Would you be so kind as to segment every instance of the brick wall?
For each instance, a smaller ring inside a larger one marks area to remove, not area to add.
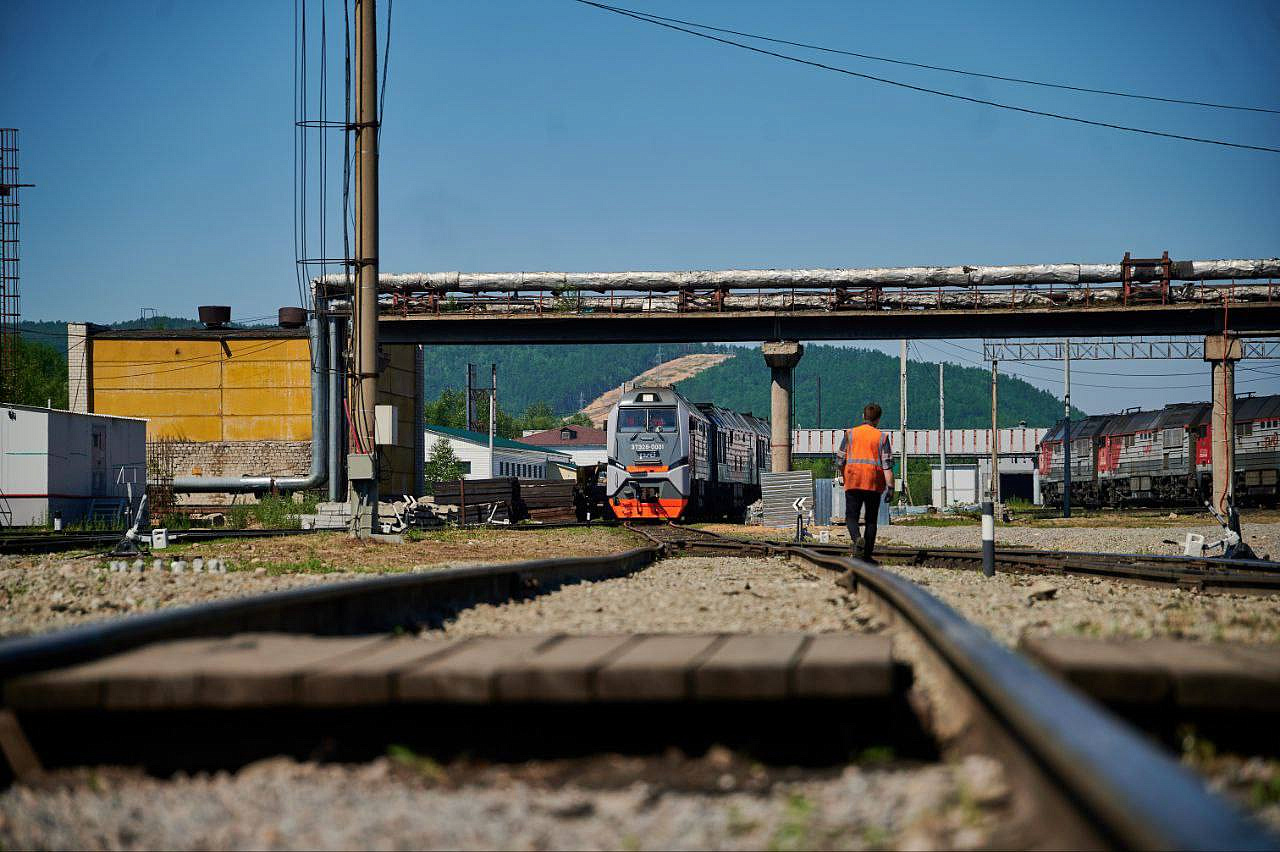
[[[311,461],[311,441],[272,441],[264,440],[229,442],[176,442],[173,446],[174,476],[200,475],[207,476],[304,476],[309,473]],[[193,493],[179,496],[179,503],[219,504],[233,502],[228,494]],[[234,502],[246,502],[247,496],[241,496]]]

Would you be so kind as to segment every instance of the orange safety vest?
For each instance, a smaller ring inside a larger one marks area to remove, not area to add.
[[[845,490],[865,490],[883,492],[886,486],[886,480],[881,466],[880,451],[883,434],[880,430],[868,424],[864,424],[848,430],[846,436],[845,463],[842,472]]]

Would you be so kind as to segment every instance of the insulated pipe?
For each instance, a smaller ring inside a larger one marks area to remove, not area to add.
[[[342,502],[346,496],[345,484],[342,480],[343,430],[344,424],[342,398],[345,372],[341,367],[341,319],[329,313],[327,317],[328,339],[328,369],[327,373],[328,395],[328,498],[330,502]]]
[[[1065,263],[994,266],[863,268],[586,272],[510,272],[476,273],[452,272],[378,274],[379,291],[425,290],[441,292],[561,292],[625,290],[649,292],[669,292],[687,288],[768,289],[828,289],[834,287],[961,287],[1062,284],[1066,285],[1115,283],[1123,281],[1122,265]],[[1224,280],[1251,280],[1280,277],[1280,258],[1173,261],[1171,265],[1171,281]],[[1149,281],[1158,279],[1152,266],[1131,267],[1132,281]],[[347,277],[330,274],[317,279],[317,284],[346,288]]]
[[[325,382],[326,349],[324,336],[321,332],[320,310],[316,309],[310,322],[311,374],[312,454],[310,472],[305,476],[284,477],[262,476],[229,477],[225,476],[213,477],[195,476],[175,477],[172,482],[172,491],[186,493],[253,492],[270,490],[293,491],[315,488],[325,483],[327,476],[326,464],[328,395]]]

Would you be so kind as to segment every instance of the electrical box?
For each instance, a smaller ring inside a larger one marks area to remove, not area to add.
[[[373,460],[372,456],[364,454],[347,454],[347,475],[349,480],[358,481],[366,481],[375,479]]]
[[[380,446],[394,445],[398,443],[398,415],[397,406],[391,405],[375,405],[375,443]]]

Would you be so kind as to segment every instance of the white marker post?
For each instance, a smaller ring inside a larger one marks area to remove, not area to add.
[[[981,525],[983,558],[983,572],[986,577],[994,576],[994,501],[988,500],[981,503],[982,513]]]

